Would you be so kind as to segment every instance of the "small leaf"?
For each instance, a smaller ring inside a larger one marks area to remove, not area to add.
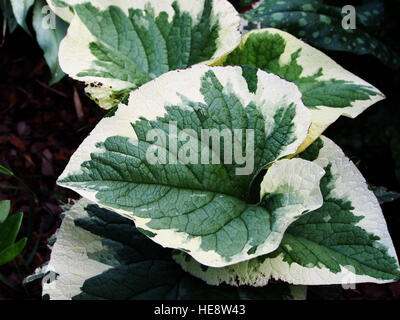
[[[65,76],[59,65],[58,57],[59,45],[66,34],[68,26],[69,25],[57,17],[55,20],[55,25],[53,26],[47,21],[44,19],[53,13],[47,10],[42,10],[45,6],[45,0],[36,0],[33,11],[33,17],[32,24],[35,31],[37,40],[44,53],[44,56],[52,74],[52,78],[50,82],[50,86],[61,80]]]
[[[0,202],[0,224],[2,224],[6,219],[10,211],[11,205],[11,204],[10,200],[3,200],[1,201]]]
[[[25,246],[28,238],[24,238],[13,244],[1,251],[0,252],[0,266],[13,260],[21,253]]]
[[[22,222],[23,214],[24,213],[16,213],[11,215],[1,224],[0,225],[0,251],[1,251],[13,244],[17,236]]]
[[[241,36],[238,27],[240,20],[238,14],[227,0],[206,0],[196,1],[196,5],[183,0],[148,1],[146,5],[142,2],[129,1],[119,2],[119,6],[114,6],[112,0],[104,0],[96,2],[73,3],[75,15],[71,22],[68,35],[62,42],[60,49],[60,64],[63,70],[74,79],[86,82],[88,95],[103,108],[109,109],[120,103],[132,90],[171,70],[183,69],[196,64],[210,64],[234,49],[239,44]]]
[[[15,176],[13,172],[7,168],[1,165],[0,166],[0,173],[10,176]]]
[[[21,27],[29,34],[31,34],[31,33],[26,23],[27,16],[30,9],[33,5],[35,1],[36,0],[10,0],[14,15],[16,20]]]

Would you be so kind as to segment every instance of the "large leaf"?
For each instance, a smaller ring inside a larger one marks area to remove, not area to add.
[[[287,226],[303,212],[317,208],[322,204],[319,181],[324,173],[320,167],[304,160],[273,162],[295,152],[306,136],[311,120],[311,113],[302,103],[296,86],[272,74],[240,67],[210,67],[199,65],[187,70],[170,72],[132,92],[128,106],[121,104],[113,117],[103,119],[74,155],[58,182],[62,186],[71,188],[85,197],[136,221],[138,227],[150,231],[154,240],[164,246],[184,249],[205,265],[222,266],[245,260],[275,250]],[[273,164],[265,176],[261,198],[251,189],[253,181],[266,166]],[[252,94],[247,87],[247,81],[258,88]],[[245,149],[245,159],[237,159]],[[158,159],[152,160],[156,153]]]
[[[28,13],[30,9],[33,5],[35,1],[36,0],[10,0],[14,15],[16,20],[21,27],[29,34],[31,34],[26,22],[26,20]]]
[[[355,166],[331,140],[324,137],[312,145],[301,156],[325,168],[326,174],[320,182],[325,204],[320,208],[301,217],[288,228],[278,250],[271,254],[224,268],[205,268],[195,261],[181,253],[174,256],[175,260],[181,264],[184,269],[212,284],[227,283],[237,285],[249,284],[258,286],[267,284],[271,277],[295,284],[317,285],[332,284],[344,284],[364,282],[384,283],[399,279],[399,268],[395,250],[386,226],[378,201]]]
[[[36,0],[33,11],[33,17],[32,24],[36,34],[36,38],[40,47],[41,47],[44,53],[44,56],[52,74],[52,78],[49,84],[53,84],[61,80],[65,76],[59,65],[58,56],[60,42],[66,35],[68,24],[57,17],[56,16],[54,29],[44,23],[45,16],[43,13],[43,8],[45,5],[45,0]],[[46,11],[46,15],[53,14]]]
[[[239,289],[227,286],[214,287],[206,285],[203,281],[194,278],[186,273],[171,259],[170,250],[160,247],[137,231],[132,221],[113,212],[102,209],[85,199],[81,199],[67,212],[60,229],[57,234],[57,240],[53,248],[50,261],[45,271],[40,271],[46,274],[43,284],[43,294],[45,298],[56,299],[113,299],[117,300],[138,299],[170,299],[174,300],[195,299],[267,299],[271,300],[290,299],[305,299],[305,288],[289,286],[284,284],[270,285],[265,288],[252,288],[248,287]]]
[[[291,35],[285,32],[274,29],[253,30],[245,35],[240,46],[230,54],[216,63],[218,65],[250,65],[278,75],[283,78],[296,84],[302,93],[304,104],[312,110],[312,125],[307,139],[299,151],[303,150],[322,134],[325,129],[342,115],[353,118],[357,116],[374,103],[383,99],[383,95],[374,87],[341,67],[323,53]]]
[[[270,27],[281,29],[301,38],[306,42],[314,46],[325,49],[339,51],[346,51],[362,55],[367,54],[373,55],[379,59],[388,66],[397,68],[400,67],[400,54],[396,52],[384,43],[381,38],[382,30],[383,27],[384,7],[383,3],[377,2],[369,3],[355,8],[356,20],[355,29],[345,29],[342,25],[342,21],[347,14],[342,14],[342,7],[329,5],[327,0],[295,0],[285,1],[263,0],[257,8],[243,15],[243,18],[247,21],[245,29],[250,30],[259,27],[263,28]]]
[[[182,0],[144,1],[133,1],[100,0],[92,2],[74,3],[75,15],[71,22],[67,37],[63,40],[60,49],[60,63],[63,70],[73,78],[87,83],[87,92],[101,107],[108,109],[116,105],[132,90],[170,70],[181,69],[199,63],[210,64],[230,52],[240,43],[239,16],[230,3],[225,0],[206,0],[191,2]]]

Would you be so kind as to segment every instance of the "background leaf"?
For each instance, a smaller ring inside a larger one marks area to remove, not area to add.
[[[14,32],[18,25],[18,23],[15,18],[11,5],[10,0],[0,0],[0,8],[1,14],[3,18],[3,27],[8,26],[9,32],[12,33]],[[5,30],[3,29],[3,38],[5,35]]]
[[[53,26],[49,25],[48,16],[55,13],[47,11],[42,12],[47,3],[43,0],[36,0],[33,11],[33,17],[32,24],[36,34],[36,38],[40,47],[41,47],[44,53],[44,57],[49,67],[52,74],[52,78],[50,82],[50,86],[61,80],[65,75],[61,69],[58,59],[59,46],[61,41],[66,35],[68,24],[54,15],[54,19],[55,25]]]
[[[17,213],[11,215],[6,219],[4,223],[0,224],[0,251],[4,250],[5,249],[9,246],[13,244],[18,234],[21,224],[23,216],[23,214],[21,213]]]
[[[14,14],[15,18],[18,23],[27,33],[31,35],[31,33],[28,27],[27,22],[27,16],[30,9],[33,5],[35,1],[36,0],[10,0]]]
[[[380,204],[387,203],[385,202],[390,202],[396,200],[400,198],[400,194],[399,193],[387,190],[387,188],[383,187],[373,187],[372,189],[374,193],[379,201]]]
[[[8,215],[10,210],[11,204],[10,200],[3,200],[1,201],[0,202],[0,224],[2,224],[6,219]]]
[[[131,91],[171,70],[184,69],[195,64],[210,64],[236,47],[240,41],[240,33],[238,29],[240,19],[233,7],[227,1],[201,0],[189,10],[188,2],[181,0],[148,1],[148,5],[143,9],[140,4],[133,1],[120,2],[120,7],[113,6],[113,1],[105,0],[100,3],[88,2],[74,5],[75,16],[72,20],[68,35],[62,43],[60,51],[60,64],[64,71],[74,79],[86,82],[86,93],[104,109],[109,109],[117,105]],[[223,16],[225,19],[217,19],[216,16]],[[125,14],[130,9],[130,15]]]
[[[18,213],[10,215],[7,219],[10,208],[10,201],[6,200],[4,201],[0,201],[0,266],[13,260],[17,255],[21,253],[27,242],[27,238],[20,239],[17,243],[13,243],[16,239],[20,229],[23,217],[23,213]]]
[[[27,242],[27,238],[24,238],[6,248],[2,251],[0,251],[0,266],[13,260],[19,255],[24,248]]]
[[[243,15],[243,17],[249,24],[245,26],[245,30],[249,30],[261,27],[261,28],[270,27],[281,29],[301,38],[306,42],[317,47],[329,50],[342,51],[346,51],[362,55],[367,54],[373,55],[387,65],[396,69],[400,67],[400,56],[399,52],[395,51],[383,42],[381,32],[383,17],[384,7],[383,3],[378,2],[368,3],[362,6],[356,7],[357,17],[357,22],[356,29],[345,30],[342,26],[342,20],[345,14],[342,15],[342,7],[331,5],[325,0],[283,0],[279,1],[271,0],[264,0],[257,8]]]

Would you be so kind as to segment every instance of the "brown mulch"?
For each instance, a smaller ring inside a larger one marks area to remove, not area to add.
[[[60,223],[60,204],[66,202],[69,197],[78,197],[71,192],[56,185],[55,181],[65,167],[67,162],[77,147],[101,118],[103,112],[84,96],[80,87],[78,97],[73,95],[77,84],[66,78],[52,88],[48,86],[50,75],[41,51],[33,39],[20,29],[6,39],[5,44],[0,50],[0,164],[12,171],[20,179],[0,174],[0,200],[12,199],[12,212],[24,212],[24,219],[20,235],[29,237],[29,242],[22,255],[28,267],[19,259],[0,268],[0,273],[9,283],[12,288],[0,283],[0,299],[38,299],[41,295],[40,280],[23,287],[20,280],[29,274],[49,259],[50,250],[47,245],[47,240],[55,231]]]

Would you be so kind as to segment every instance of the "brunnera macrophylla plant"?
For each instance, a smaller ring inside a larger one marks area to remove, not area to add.
[[[249,32],[240,40],[237,14],[226,0],[186,1],[51,1],[68,11],[69,30],[60,47],[60,62],[63,70],[73,78],[86,82],[88,92],[104,108],[119,106],[101,121],[73,155],[57,183],[79,193],[83,197],[68,213],[59,232],[47,271],[58,276],[44,284],[44,294],[52,299],[71,298],[106,298],[110,299],[145,298],[191,299],[209,297],[291,299],[305,298],[304,285],[313,285],[370,282],[382,283],[397,280],[399,276],[398,260],[377,199],[356,167],[331,140],[320,134],[342,115],[355,117],[384,96],[379,90],[342,68],[324,54],[285,32],[273,28]],[[296,286],[267,286],[263,292],[226,286],[265,286],[272,277]]]

